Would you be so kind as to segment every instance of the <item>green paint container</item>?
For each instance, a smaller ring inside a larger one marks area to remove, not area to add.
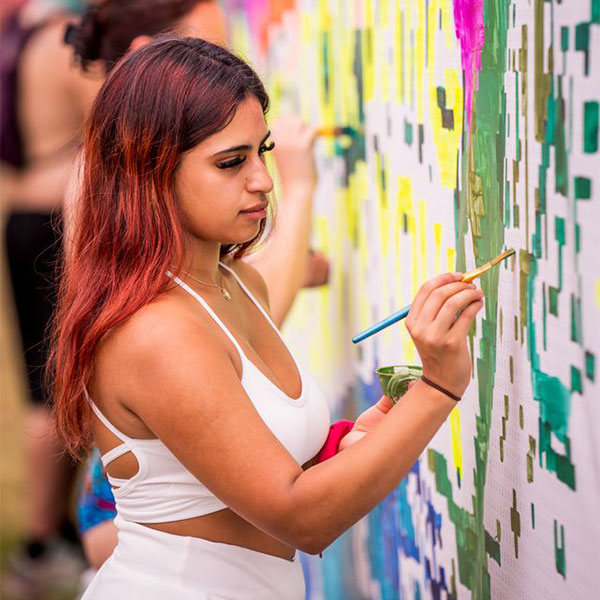
[[[392,365],[376,369],[376,373],[379,379],[383,394],[389,397],[393,405],[406,393],[410,382],[420,379],[422,372],[422,367],[417,365]]]

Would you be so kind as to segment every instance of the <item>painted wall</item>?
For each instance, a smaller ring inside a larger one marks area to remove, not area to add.
[[[600,91],[600,0],[485,0],[231,0],[235,43],[264,72],[274,99],[275,112],[296,110],[316,124],[348,124],[362,132],[353,139],[321,140],[316,147],[321,175],[314,226],[314,246],[327,251],[335,265],[330,288],[303,293],[284,333],[327,390],[338,415],[351,415],[374,402],[381,394],[372,372],[379,365],[413,362],[418,358],[403,325],[397,325],[354,348],[350,336],[409,302],[422,282],[442,270],[465,270],[484,263],[507,247],[516,248],[516,257],[480,280],[488,301],[470,337],[474,365],[473,380],[463,401],[395,492],[319,558],[307,561],[312,598],[586,599],[600,596],[600,410],[597,360],[600,356],[600,172],[598,127]]]

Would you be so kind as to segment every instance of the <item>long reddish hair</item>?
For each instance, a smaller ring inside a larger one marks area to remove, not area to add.
[[[85,394],[85,386],[91,374],[95,350],[104,335],[167,289],[170,282],[164,273],[173,265],[182,266],[184,226],[175,191],[174,178],[182,154],[225,127],[231,120],[241,102],[251,95],[258,99],[265,113],[268,109],[268,96],[258,76],[246,63],[225,49],[200,39],[168,37],[158,40],[124,58],[110,74],[95,100],[85,128],[83,172],[71,237],[65,247],[48,372],[57,432],[67,451],[77,458],[92,442],[91,413]],[[248,252],[261,238],[266,224],[262,220],[259,234],[252,240],[241,245],[222,245],[221,255],[233,254],[237,259]]]

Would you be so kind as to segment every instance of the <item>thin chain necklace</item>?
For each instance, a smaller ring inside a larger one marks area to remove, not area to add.
[[[198,279],[189,273],[181,269],[180,272],[188,276],[195,281],[203,285],[219,288],[223,296],[227,300],[231,300],[232,296],[231,295],[226,288],[222,285],[223,282],[221,273],[218,270],[219,277],[221,284],[215,284],[202,281]]]

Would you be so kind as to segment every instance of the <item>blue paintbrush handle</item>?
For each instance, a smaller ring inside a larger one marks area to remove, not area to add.
[[[408,305],[384,319],[385,320],[380,321],[361,333],[352,338],[352,342],[356,344],[357,343],[393,324],[406,317],[410,311],[411,305]]]

